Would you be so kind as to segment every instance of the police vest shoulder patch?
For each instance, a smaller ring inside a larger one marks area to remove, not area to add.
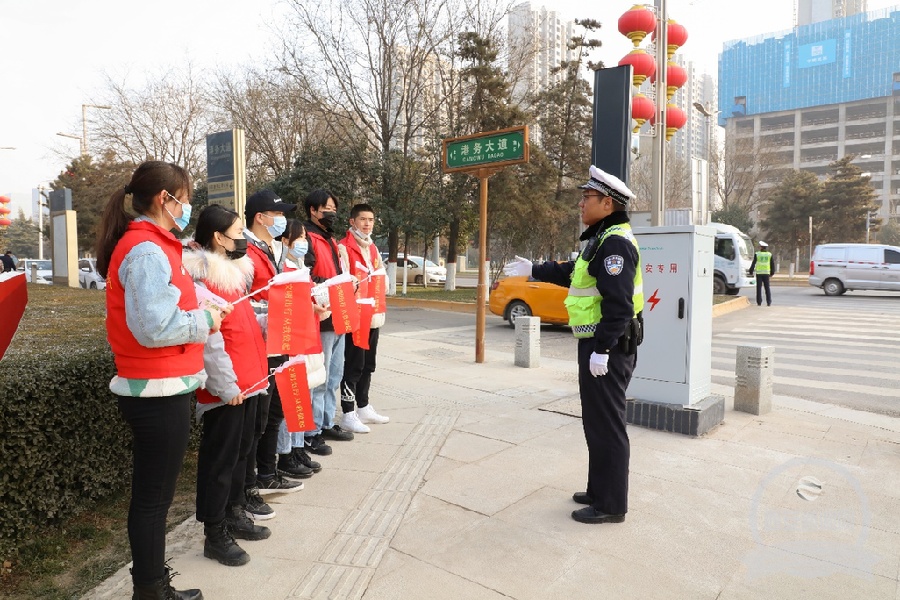
[[[619,255],[611,255],[604,260],[604,264],[607,274],[614,276],[619,275],[623,271],[624,263],[624,258]]]

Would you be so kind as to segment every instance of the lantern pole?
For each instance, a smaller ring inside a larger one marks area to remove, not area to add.
[[[666,0],[655,0],[654,4],[657,19],[656,24],[656,69],[655,92],[655,122],[652,140],[652,171],[651,226],[662,226],[665,221],[665,162],[666,134],[667,78],[668,57],[667,52],[668,38],[667,34],[668,24]]]

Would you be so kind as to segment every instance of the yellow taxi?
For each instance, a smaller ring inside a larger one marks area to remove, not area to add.
[[[564,300],[569,289],[557,285],[538,281],[530,277],[516,276],[503,278],[492,285],[489,297],[489,307],[491,312],[506,319],[511,327],[515,327],[515,319],[520,316],[539,316],[542,323],[558,324],[563,325],[568,324],[568,315],[564,305]]]

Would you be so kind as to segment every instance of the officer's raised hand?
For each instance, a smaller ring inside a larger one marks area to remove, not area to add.
[[[506,276],[531,276],[532,272],[533,263],[529,260],[519,256],[515,256],[515,259],[506,264],[503,268],[503,271]]]
[[[589,370],[594,377],[598,377],[606,375],[608,372],[608,366],[609,354],[600,354],[595,352],[591,354],[589,362]]]

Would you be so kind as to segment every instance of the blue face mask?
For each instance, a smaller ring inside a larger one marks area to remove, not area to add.
[[[273,238],[277,238],[281,236],[285,230],[287,224],[287,220],[285,216],[273,216],[274,221],[272,225],[266,227],[268,232]]]
[[[181,202],[174,196],[167,192],[166,193],[168,196],[182,207],[182,215],[176,218],[166,208],[166,210],[173,219],[176,225],[179,229],[179,231],[183,231],[188,226],[192,212],[192,207],[190,204]]]
[[[290,251],[291,255],[299,259],[303,257],[308,251],[308,241],[304,239],[300,239],[302,240],[297,240],[293,243]]]

